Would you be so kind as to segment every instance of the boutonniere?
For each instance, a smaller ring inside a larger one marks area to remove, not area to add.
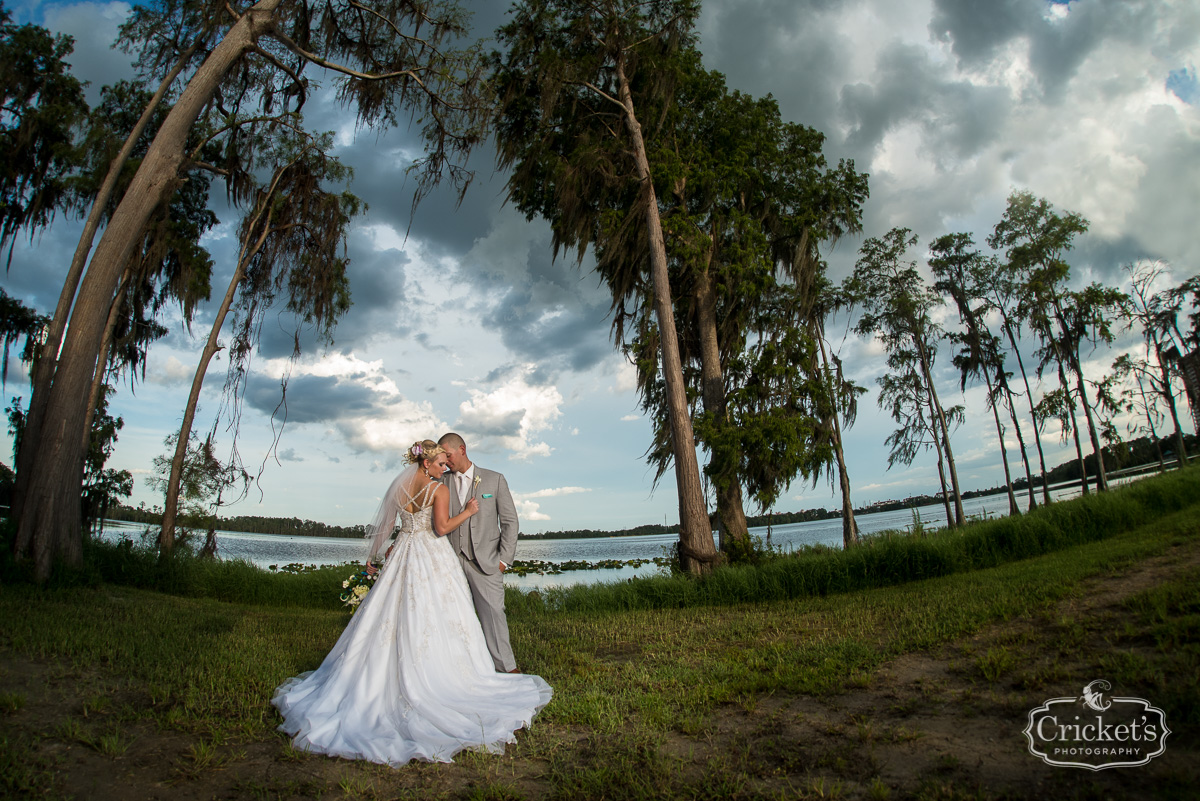
[[[474,477],[473,488],[477,490],[479,485],[481,482],[481,477],[477,475]]]

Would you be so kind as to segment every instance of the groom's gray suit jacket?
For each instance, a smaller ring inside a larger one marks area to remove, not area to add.
[[[449,534],[451,547],[458,553],[490,654],[498,671],[515,671],[516,665],[510,642],[506,617],[503,578],[499,568],[500,562],[511,565],[514,559],[519,526],[517,515],[505,478],[499,473],[481,468],[475,465],[475,479],[467,492],[467,500],[473,497],[479,501],[479,512]],[[448,474],[443,479],[450,493],[450,517],[460,514],[463,505],[459,500],[456,474]]]
[[[479,501],[479,512],[449,534],[451,544],[455,551],[464,554],[488,575],[498,574],[500,561],[510,566],[514,562],[519,528],[518,516],[505,478],[502,474],[474,465],[476,479],[467,493],[467,499],[474,497]],[[447,473],[443,480],[450,492],[449,505],[450,518],[460,513],[463,506],[458,497],[457,474]]]

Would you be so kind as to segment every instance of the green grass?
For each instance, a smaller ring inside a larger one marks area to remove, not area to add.
[[[841,692],[865,680],[884,660],[970,634],[990,621],[1032,614],[1068,596],[1079,580],[1162,550],[1175,539],[1195,536],[1195,515],[1173,515],[1149,527],[1029,560],[875,590],[756,604],[582,613],[517,608],[509,615],[514,644],[524,669],[545,675],[556,688],[556,698],[542,719],[586,726],[608,735],[622,730],[635,718],[646,731],[699,731],[714,708],[772,692],[822,695]],[[9,585],[0,590],[0,618],[5,619],[4,645],[35,657],[56,658],[130,679],[148,689],[157,718],[170,725],[261,734],[275,724],[275,714],[267,702],[282,680],[318,665],[346,624],[344,611],[262,606],[172,596],[128,587],[58,588]],[[1154,631],[1165,642],[1194,636],[1195,614]],[[1154,596],[1144,602],[1149,610],[1173,608],[1173,595]],[[995,655],[983,654],[980,669],[1012,668]]]
[[[600,792],[610,798],[754,796],[780,770],[789,784],[772,784],[780,797],[890,797],[870,766],[860,776],[855,765],[881,743],[908,742],[921,736],[906,726],[885,726],[868,716],[811,724],[828,727],[822,738],[854,742],[817,760],[757,734],[715,756],[689,757],[668,748],[668,742],[705,743],[720,715],[759,719],[773,697],[833,697],[870,684],[880,665],[900,655],[961,642],[995,621],[1044,617],[1058,654],[1020,634],[962,650],[961,674],[981,683],[979,691],[957,701],[964,716],[988,701],[988,688],[1003,681],[1041,698],[1047,685],[1080,679],[1060,666],[1091,642],[1089,630],[1058,604],[1079,594],[1083,580],[1106,575],[1200,538],[1200,518],[1194,510],[1162,513],[1150,509],[1160,491],[1148,483],[1140,494],[1114,493],[1111,500],[1086,500],[1042,519],[1016,518],[1009,529],[990,529],[994,544],[984,547],[977,529],[916,539],[880,538],[862,548],[878,552],[856,563],[838,552],[808,553],[751,568],[720,570],[708,583],[687,578],[653,579],[658,602],[638,606],[607,585],[571,594],[571,604],[517,594],[508,616],[521,668],[542,675],[555,687],[555,699],[509,754],[528,761],[541,797],[572,798]],[[195,738],[172,763],[183,778],[220,770],[238,743],[276,739],[277,717],[268,700],[282,680],[317,666],[346,625],[347,613],[323,600],[306,604],[297,590],[316,575],[265,576],[274,589],[263,603],[212,598],[221,583],[179,582],[199,598],[107,583],[48,586],[15,583],[0,585],[0,647],[62,666],[69,683],[87,685],[65,719],[39,734],[49,740],[86,746],[106,758],[118,761],[134,741],[130,721]],[[1192,570],[1128,599],[1120,625],[1095,657],[1111,682],[1136,686],[1183,726],[1200,725],[1200,573]],[[506,758],[464,756],[455,767],[424,766],[403,772],[404,780],[437,788],[433,796],[506,799],[528,797],[528,786],[502,771]],[[324,785],[308,774],[325,760],[296,752],[280,742],[276,768],[300,771],[241,786],[249,796],[273,797],[300,780],[316,795],[398,797],[384,782],[394,774],[359,766]],[[52,770],[25,731],[0,730],[0,773],[0,790],[53,789]],[[860,589],[791,595],[780,562],[815,563],[825,559],[824,575],[884,585]],[[938,798],[961,766],[947,758],[919,793]],[[932,686],[928,698],[897,698],[891,712],[903,715],[945,701]],[[0,727],[23,713],[24,694],[0,695]],[[847,566],[872,564],[881,552],[907,561],[899,568],[873,572]],[[479,778],[448,792],[445,770]],[[943,574],[900,584],[900,577],[932,566]],[[1185,482],[1160,482],[1194,498],[1191,472]],[[1084,534],[1067,535],[1055,525],[1082,525]],[[1164,510],[1185,505],[1179,499],[1161,499]],[[967,558],[995,565],[969,570]]]

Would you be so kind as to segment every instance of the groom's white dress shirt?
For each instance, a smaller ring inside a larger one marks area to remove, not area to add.
[[[456,485],[460,504],[460,508],[465,506],[475,471],[475,467],[473,463],[465,472],[456,474]]]

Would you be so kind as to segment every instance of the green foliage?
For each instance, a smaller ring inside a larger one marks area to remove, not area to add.
[[[2,356],[3,362],[0,366],[0,384],[7,383],[8,359],[11,347],[19,340],[23,342],[19,355],[20,360],[27,365],[32,365],[37,354],[37,347],[49,322],[47,317],[38,313],[18,300],[11,297],[0,287],[0,338],[3,342]]]
[[[117,543],[96,541],[85,543],[83,576],[63,576],[61,582],[100,582],[158,591],[174,595],[268,606],[325,608],[334,609],[342,607],[338,598],[345,568],[332,566],[302,573],[267,572],[250,563],[238,560],[215,560],[202,558],[187,548],[177,548],[170,559],[161,559],[155,546],[135,544],[132,540],[125,539]]]
[[[222,463],[215,455],[213,441],[210,436],[201,442],[189,432],[189,441],[185,452],[178,490],[180,505],[179,525],[188,528],[201,528],[216,524],[215,516],[223,490],[236,484],[239,478],[248,479],[244,473]],[[166,452],[153,458],[155,475],[147,477],[147,483],[157,491],[166,492],[178,436],[178,431],[164,438]]]
[[[879,407],[888,409],[899,426],[886,442],[890,445],[889,465],[910,464],[920,450],[932,448],[938,453],[938,468],[941,473],[943,457],[950,468],[951,487],[942,479],[943,490],[956,498],[957,518],[961,518],[960,490],[951,453],[949,425],[962,421],[962,407],[944,408],[940,403],[933,374],[939,341],[945,337],[945,330],[935,321],[935,311],[944,303],[939,293],[925,281],[913,261],[906,258],[907,251],[917,244],[917,238],[908,228],[894,228],[882,237],[864,240],[853,274],[843,283],[842,292],[851,306],[862,310],[854,329],[859,335],[879,338],[887,352],[888,372],[876,379],[880,386]]]
[[[66,59],[73,50],[73,40],[68,36],[52,34],[38,25],[12,25],[10,12],[0,3],[0,133],[0,246],[10,242],[20,229],[44,227],[69,200],[65,182],[77,158],[73,137],[87,110],[82,83],[70,74]]]

